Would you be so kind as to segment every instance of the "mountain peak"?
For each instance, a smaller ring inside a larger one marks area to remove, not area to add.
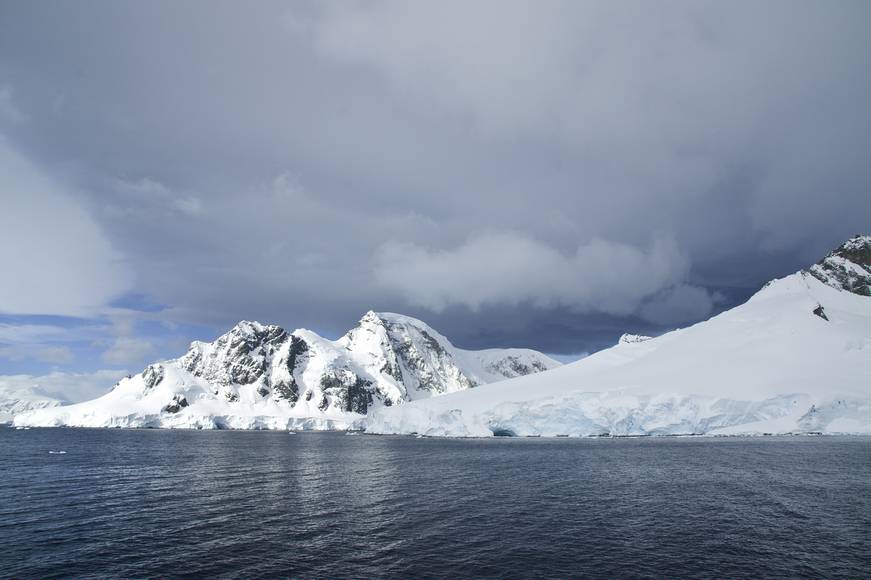
[[[808,272],[814,277],[826,284],[837,289],[864,296],[871,296],[871,236],[858,234],[845,242],[820,261],[809,268]]]
[[[381,320],[381,316],[376,312],[372,310],[368,310],[361,318],[359,322],[361,323],[366,322],[376,322]]]
[[[260,334],[268,331],[274,328],[281,328],[274,325],[265,325],[257,321],[241,320],[231,328],[230,332],[235,332],[238,334]]]

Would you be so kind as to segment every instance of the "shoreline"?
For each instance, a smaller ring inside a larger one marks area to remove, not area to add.
[[[660,439],[723,439],[746,438],[760,439],[777,438],[809,438],[832,437],[866,438],[871,437],[871,433],[853,432],[826,432],[742,433],[728,434],[706,433],[642,434],[558,435],[499,435],[483,436],[429,435],[417,433],[370,433],[362,429],[299,429],[277,428],[234,428],[228,427],[206,428],[199,427],[103,426],[84,426],[62,425],[43,426],[29,425],[15,425],[10,422],[0,423],[0,429],[19,430],[52,429],[151,431],[218,432],[260,432],[306,434],[352,434],[376,437],[394,437],[465,440],[523,440],[536,439],[555,440],[559,439],[582,440]]]

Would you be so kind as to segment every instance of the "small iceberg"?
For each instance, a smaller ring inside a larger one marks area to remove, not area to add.
[[[47,453],[52,454],[65,454],[68,452],[61,450],[59,451],[50,451]]]
[[[288,431],[287,434],[290,435],[295,435],[298,434],[294,431]]]

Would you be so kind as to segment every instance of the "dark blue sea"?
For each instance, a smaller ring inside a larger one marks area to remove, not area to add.
[[[58,429],[0,430],[0,577],[297,577],[301,578],[542,577],[871,577],[871,439],[816,437],[737,439],[666,438],[646,439],[520,439],[454,440],[317,433]]]

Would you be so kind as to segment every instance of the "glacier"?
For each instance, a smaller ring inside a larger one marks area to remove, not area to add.
[[[653,338],[625,335],[616,346],[556,369],[400,407],[376,409],[367,419],[366,432],[376,434],[414,434],[451,437],[528,436],[756,435],[798,433],[829,433],[871,434],[871,236],[855,236],[810,269],[770,282],[745,303],[703,322]]]
[[[534,350],[522,349],[463,350],[420,320],[398,314],[367,312],[355,327],[334,342],[303,328],[289,333],[279,326],[242,321],[213,342],[194,342],[181,358],[151,364],[140,373],[122,379],[107,393],[95,399],[71,405],[37,408],[14,416],[14,426],[57,426],[145,428],[342,430],[363,428],[365,415],[372,410],[476,388],[484,384],[556,368],[560,363]]]

